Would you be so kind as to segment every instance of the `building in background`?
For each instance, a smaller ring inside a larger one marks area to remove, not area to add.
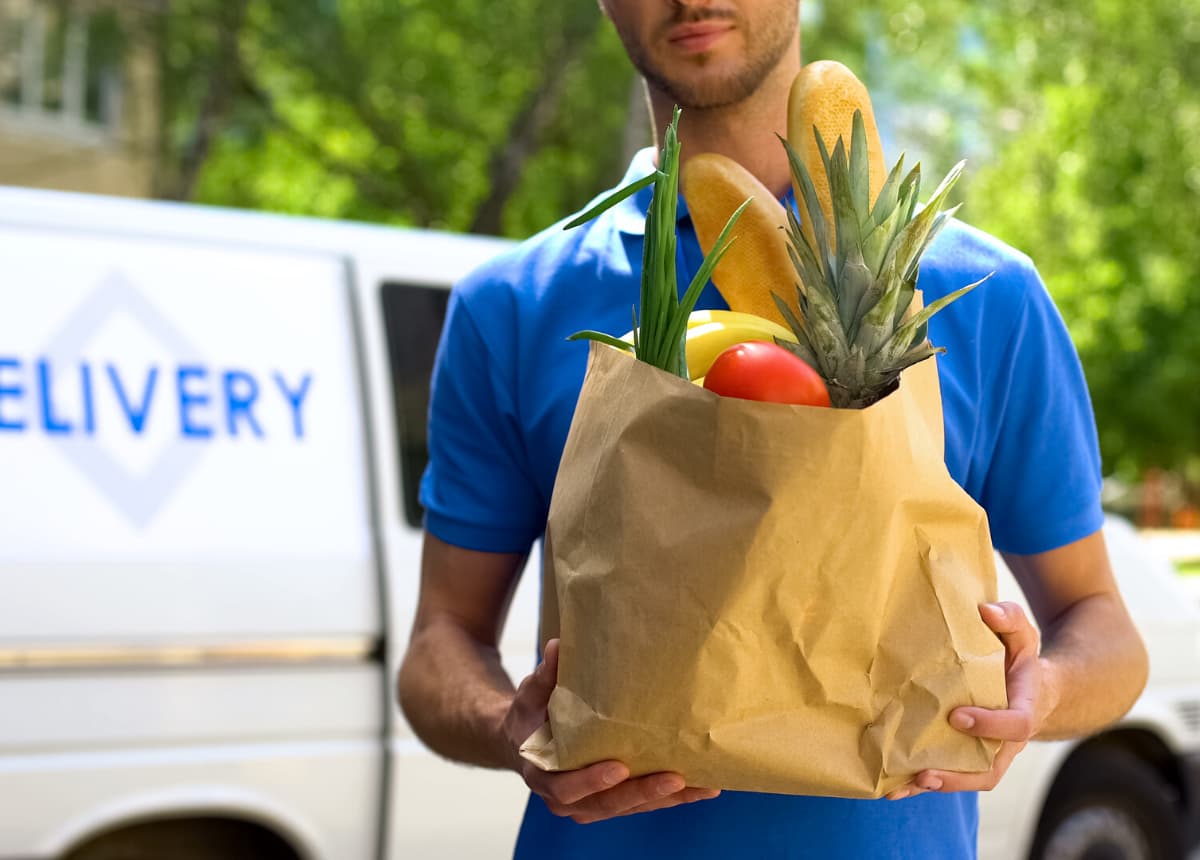
[[[153,188],[157,147],[157,66],[150,40],[136,38],[137,28],[147,26],[137,4],[115,0],[0,0],[0,184],[135,196],[150,196]]]

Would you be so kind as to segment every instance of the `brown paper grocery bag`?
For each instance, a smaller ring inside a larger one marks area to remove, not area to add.
[[[595,343],[553,493],[546,538],[542,638],[561,637],[558,684],[549,704],[549,723],[525,743],[522,754],[545,769],[568,770],[606,759],[621,760],[636,774],[667,770],[681,773],[690,785],[734,790],[876,798],[898,787],[926,767],[975,772],[989,769],[998,744],[966,737],[947,724],[948,711],[960,705],[1006,707],[1003,646],[979,618],[978,604],[996,599],[994,559],[985,513],[950,477],[943,460],[942,416],[935,361],[926,361],[904,372],[899,389],[865,410],[814,408],[724,398]]]

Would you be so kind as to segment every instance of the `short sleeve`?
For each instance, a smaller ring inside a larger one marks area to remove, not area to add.
[[[982,422],[993,447],[980,500],[988,514],[994,545],[1001,551],[1028,555],[1058,548],[1092,534],[1102,527],[1100,458],[1094,417],[1082,368],[1066,328],[1040,277],[1030,264],[1020,265],[1018,275],[1023,281],[1023,303],[1008,341],[993,365],[994,374],[984,388]]]
[[[481,333],[461,291],[452,292],[432,377],[428,431],[429,462],[421,482],[421,501],[425,509],[425,530],[443,541],[468,549],[491,552],[527,552],[544,527],[545,506],[531,477],[516,413],[512,379],[512,357],[504,355],[505,344],[489,344]]]

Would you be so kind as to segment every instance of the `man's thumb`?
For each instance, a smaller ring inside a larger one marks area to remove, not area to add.
[[[556,685],[558,668],[559,644],[559,639],[550,639],[544,648],[542,661],[535,670],[533,677],[533,685],[540,695],[543,702],[548,702],[551,693]]]

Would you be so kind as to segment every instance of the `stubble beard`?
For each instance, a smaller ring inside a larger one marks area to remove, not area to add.
[[[672,77],[654,62],[636,39],[622,37],[630,60],[652,89],[657,89],[683,109],[716,109],[740,103],[751,96],[779,63],[791,45],[797,24],[797,14],[794,10],[791,15],[784,14],[766,22],[761,32],[749,32],[742,21],[737,22],[747,39],[746,59],[741,67],[721,77],[692,81],[682,77]],[[701,70],[707,62],[707,58],[701,55],[688,61]],[[719,16],[702,14],[687,17],[687,21],[696,21]]]

